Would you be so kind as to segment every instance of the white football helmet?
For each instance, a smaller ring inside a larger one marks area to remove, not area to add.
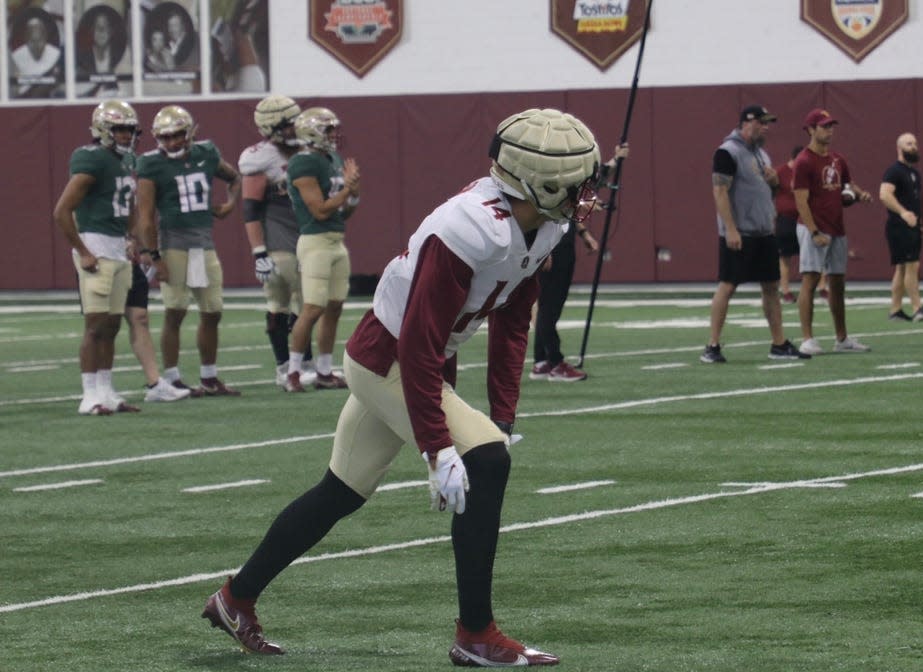
[[[171,105],[161,109],[155,116],[152,126],[152,132],[160,148],[169,158],[174,159],[183,157],[192,145],[197,127],[190,113],[180,106]],[[169,152],[162,141],[161,136],[173,135],[180,132],[185,132],[185,141],[181,150]]]
[[[301,111],[297,103],[289,97],[280,95],[270,95],[259,102],[255,108],[254,121],[261,135],[268,140],[275,143],[296,146],[300,144],[295,138],[287,139],[282,135],[282,130],[289,125],[293,125],[294,121]]]
[[[340,139],[339,127],[340,122],[336,115],[329,109],[320,107],[312,107],[301,112],[295,120],[296,138],[302,146],[311,147],[325,152],[336,151]]]
[[[94,110],[92,114],[90,131],[93,138],[98,139],[101,145],[108,148],[113,148],[120,154],[125,154],[134,150],[137,139],[141,132],[137,114],[131,105],[125,102],[117,100],[109,100],[100,103]],[[118,127],[131,127],[133,130],[131,142],[127,145],[118,145],[112,130]]]
[[[499,124],[488,155],[493,159],[491,174],[502,190],[509,195],[528,201],[541,213],[554,220],[570,220],[583,221],[592,211],[596,200],[595,182],[601,159],[599,148],[592,133],[580,120],[569,114],[553,109],[533,109],[509,117]]]

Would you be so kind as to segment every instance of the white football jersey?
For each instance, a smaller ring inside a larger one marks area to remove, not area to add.
[[[264,140],[243,150],[238,163],[239,172],[244,176],[263,174],[268,178],[263,201],[267,204],[264,219],[264,233],[265,243],[269,251],[278,251],[295,252],[299,235],[298,227],[292,207],[287,188],[287,166],[289,158],[274,143]]]
[[[454,355],[460,345],[475,333],[490,311],[503,306],[519,283],[536,273],[542,263],[566,232],[567,222],[545,222],[538,230],[532,246],[528,247],[518,223],[514,218],[507,198],[490,176],[474,182],[435,210],[423,222],[410,239],[408,250],[391,261],[384,270],[374,297],[373,307],[376,317],[395,338],[399,337],[411,285],[422,246],[431,235],[435,235],[460,259],[474,271],[466,302],[458,316],[445,351],[446,358]]]
[[[265,174],[271,184],[285,184],[288,158],[271,142],[265,140],[245,148],[241,153],[238,164],[239,172],[243,175]]]

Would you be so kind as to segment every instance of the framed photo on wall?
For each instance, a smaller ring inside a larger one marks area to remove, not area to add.
[[[211,91],[215,93],[232,92],[261,93],[269,90],[270,59],[269,54],[269,0],[210,0],[210,14],[212,23],[210,44],[211,48]]]
[[[9,98],[14,99],[32,99],[61,98],[65,96],[64,78],[65,72],[63,29],[63,0],[52,2],[17,0],[7,0],[9,67]]]
[[[76,0],[74,7],[75,91],[77,97],[97,98],[116,97],[130,97],[134,95],[130,34],[131,19],[128,0],[95,1],[91,0]]]
[[[197,0],[168,1],[153,0],[142,6],[142,33],[144,57],[143,61],[142,90],[143,95],[183,95],[201,92],[201,58],[199,38],[199,17]]]

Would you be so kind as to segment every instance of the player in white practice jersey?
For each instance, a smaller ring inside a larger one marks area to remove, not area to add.
[[[247,650],[271,654],[283,653],[280,647],[264,638],[254,610],[255,600],[278,573],[322,539],[337,521],[360,508],[375,491],[403,444],[413,444],[421,451],[429,472],[433,508],[453,511],[452,538],[460,610],[450,660],[460,666],[555,665],[559,657],[526,647],[497,629],[492,609],[492,569],[497,546],[502,503],[511,463],[508,446],[518,400],[532,307],[538,293],[537,271],[564,234],[569,221],[583,221],[595,205],[594,185],[601,155],[591,131],[575,117],[556,110],[531,109],[503,120],[491,145],[492,175],[475,181],[428,216],[409,240],[408,250],[386,266],[370,309],[347,343],[343,369],[351,392],[339,418],[329,469],[319,483],[290,504],[278,517],[241,571],[208,599],[203,616],[230,634]],[[469,406],[454,391],[457,349],[474,334],[485,319],[489,320],[487,386],[489,416]]]

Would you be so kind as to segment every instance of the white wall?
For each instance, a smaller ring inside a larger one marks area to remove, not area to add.
[[[428,93],[600,88],[622,88],[630,86],[637,54],[637,43],[604,72],[550,31],[550,3],[546,0],[404,0],[404,27],[402,40],[361,79],[307,37],[307,3],[303,0],[271,0],[272,89],[296,96],[353,96]],[[799,0],[654,0],[651,31],[648,37],[641,76],[641,86],[697,85],[701,84],[910,78],[923,76],[923,29],[917,0],[909,0],[910,14],[906,23],[858,64],[800,18]],[[831,0],[811,0],[827,7]]]

